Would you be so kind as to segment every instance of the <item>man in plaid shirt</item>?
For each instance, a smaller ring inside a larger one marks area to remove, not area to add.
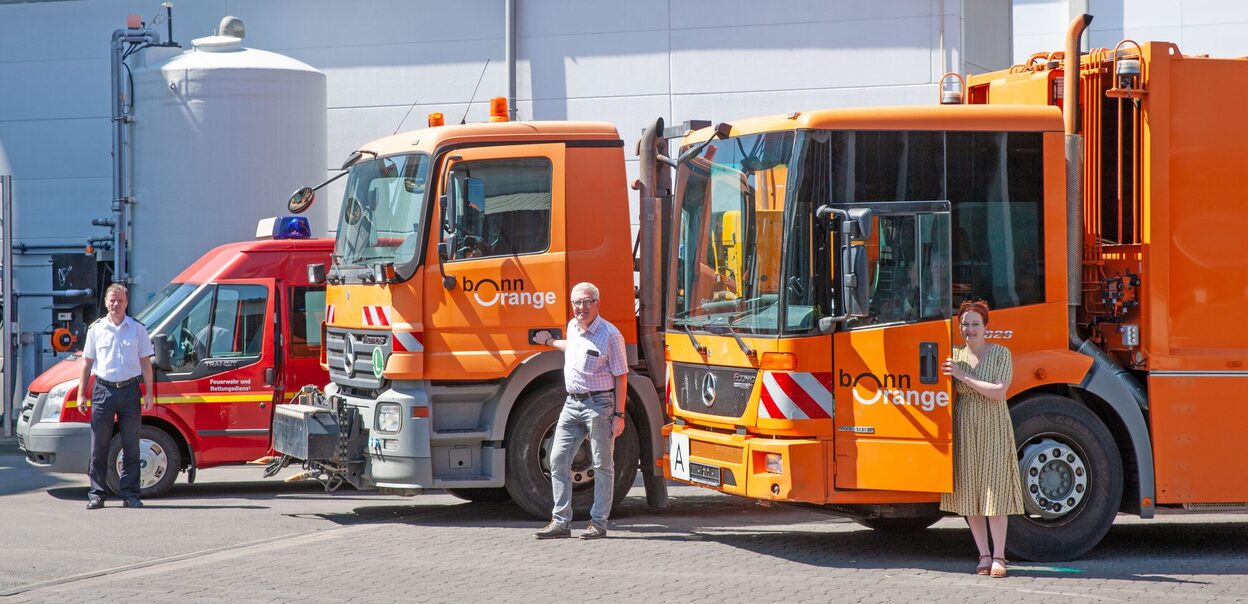
[[[579,536],[583,539],[598,539],[606,536],[608,518],[613,501],[614,465],[613,461],[614,441],[624,430],[627,374],[628,370],[624,338],[617,328],[599,316],[599,289],[592,284],[583,282],[574,286],[571,295],[574,317],[567,326],[567,340],[557,340],[546,330],[534,335],[534,343],[554,347],[565,352],[564,378],[568,395],[556,426],[550,459],[554,502],[551,522],[535,535],[540,539],[565,538],[571,535],[572,506],[571,460],[586,437],[590,440],[594,471],[594,499],[589,527]]]

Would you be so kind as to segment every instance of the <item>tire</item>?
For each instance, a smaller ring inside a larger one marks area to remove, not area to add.
[[[552,435],[566,396],[565,392],[559,385],[539,390],[522,402],[510,424],[506,456],[506,488],[517,505],[534,518],[549,520],[553,506],[551,479],[548,469],[549,450],[546,444]],[[621,502],[631,488],[639,467],[639,446],[637,434],[631,416],[625,420],[625,430],[615,442],[614,456],[615,470],[615,486],[613,496],[613,508]],[[573,460],[573,490],[572,505],[575,518],[587,518],[593,502],[593,483],[592,472],[577,472],[578,467],[589,464],[589,446],[587,440]]]
[[[877,531],[888,534],[910,534],[917,533],[926,529],[942,518],[939,514],[932,516],[906,517],[895,518],[891,517],[880,517],[868,519],[854,519],[857,523]]]
[[[476,503],[505,502],[512,498],[505,487],[497,487],[495,488],[469,488],[445,489],[447,493],[464,500]]]
[[[1055,395],[1043,395],[1022,402],[1011,408],[1023,487],[1023,497],[1027,513],[1009,518],[1006,548],[1014,558],[1045,562],[1068,560],[1080,557],[1098,544],[1108,531],[1120,507],[1123,489],[1123,466],[1114,438],[1103,422],[1086,407],[1067,397]]]
[[[182,467],[181,451],[173,437],[158,427],[143,425],[140,432],[140,498],[155,498],[164,494],[172,487]],[[114,494],[120,496],[121,439],[119,434],[115,434],[110,442],[108,457],[108,466],[107,485]]]

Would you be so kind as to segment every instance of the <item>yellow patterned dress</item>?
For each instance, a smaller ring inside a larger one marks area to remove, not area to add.
[[[955,379],[956,399],[953,406],[953,429],[954,491],[941,496],[940,510],[963,516],[992,516],[1024,513],[1020,478],[1012,426],[1006,403],[989,399],[960,381]],[[987,352],[974,368],[968,363],[971,354],[966,347],[954,347],[953,360],[974,379],[996,383],[1009,382],[1012,378],[1012,359],[1009,349],[992,343]]]

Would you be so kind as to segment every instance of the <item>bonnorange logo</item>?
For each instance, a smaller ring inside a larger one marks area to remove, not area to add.
[[[523,279],[508,279],[504,278],[497,281],[488,278],[474,281],[465,277],[461,279],[461,285],[465,293],[470,293],[477,304],[483,307],[491,307],[496,305],[507,306],[529,306],[537,310],[556,303],[556,294],[552,291],[528,291]]]
[[[949,396],[947,392],[939,390],[912,390],[910,376],[902,374],[885,374],[881,377],[866,372],[853,376],[843,371],[839,371],[838,380],[841,387],[850,388],[855,402],[862,405],[869,406],[878,403],[889,405],[915,406],[928,413],[938,407],[945,407],[949,405]]]

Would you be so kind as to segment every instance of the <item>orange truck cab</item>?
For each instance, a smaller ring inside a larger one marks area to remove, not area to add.
[[[673,267],[666,279],[670,416],[666,474],[676,480],[760,500],[812,504],[880,530],[919,530],[939,519],[938,495],[953,489],[952,391],[939,365],[961,341],[951,315],[962,300],[982,297],[992,309],[986,338],[1011,349],[1014,364],[1007,404],[1013,421],[1026,514],[1010,518],[1007,545],[1014,557],[1038,560],[1074,559],[1098,544],[1120,511],[1151,519],[1156,511],[1248,510],[1248,468],[1231,460],[1247,435],[1248,335],[1240,315],[1248,305],[1248,174],[1240,162],[1248,121],[1233,118],[1248,84],[1248,60],[1183,56],[1173,44],[1128,42],[1080,56],[1078,40],[1091,17],[1072,22],[1066,51],[1035,55],[1026,65],[966,79],[966,97],[940,106],[822,110],[734,122],[688,135],[677,176]],[[753,244],[768,227],[762,217],[782,209],[785,238],[778,247]],[[744,241],[739,259],[723,242]],[[726,251],[733,271],[721,270]]]
[[[156,349],[155,370],[156,407],[143,413],[141,435],[141,496],[150,497],[165,493],[184,469],[192,482],[197,469],[256,460],[270,452],[272,414],[277,406],[290,400],[301,385],[327,378],[318,361],[321,353],[320,326],[324,311],[324,285],[308,283],[306,266],[326,262],[332,249],[332,240],[310,239],[306,221],[300,218],[260,221],[265,239],[224,245],[210,251],[183,272],[133,316],[147,327]],[[77,405],[82,358],[76,352],[34,379],[22,404],[17,427],[19,443],[31,465],[53,472],[86,472],[91,440],[90,417]],[[120,442],[115,436],[110,447],[108,486],[117,491]]]
[[[664,416],[656,380],[642,363],[623,143],[612,125],[592,122],[508,122],[503,114],[490,123],[430,127],[373,141],[351,155],[343,169],[347,179],[332,264],[324,269],[327,288],[323,363],[332,382],[320,393],[278,410],[275,446],[286,463],[300,464],[330,489],[345,481],[359,488],[413,495],[439,488],[470,500],[511,499],[535,517],[548,517],[552,506],[549,473],[550,440],[565,399],[562,352],[532,341],[541,330],[563,339],[571,315],[570,289],[579,282],[593,282],[600,290],[600,315],[623,333],[629,357],[627,427],[615,443],[616,500],[625,497],[640,469],[652,504],[665,502],[665,484],[655,461],[662,458]],[[573,508],[586,511],[593,499],[593,471],[587,445],[573,461]],[[315,197],[305,188],[291,198],[291,210],[306,208]],[[646,354],[662,370],[662,349]]]

